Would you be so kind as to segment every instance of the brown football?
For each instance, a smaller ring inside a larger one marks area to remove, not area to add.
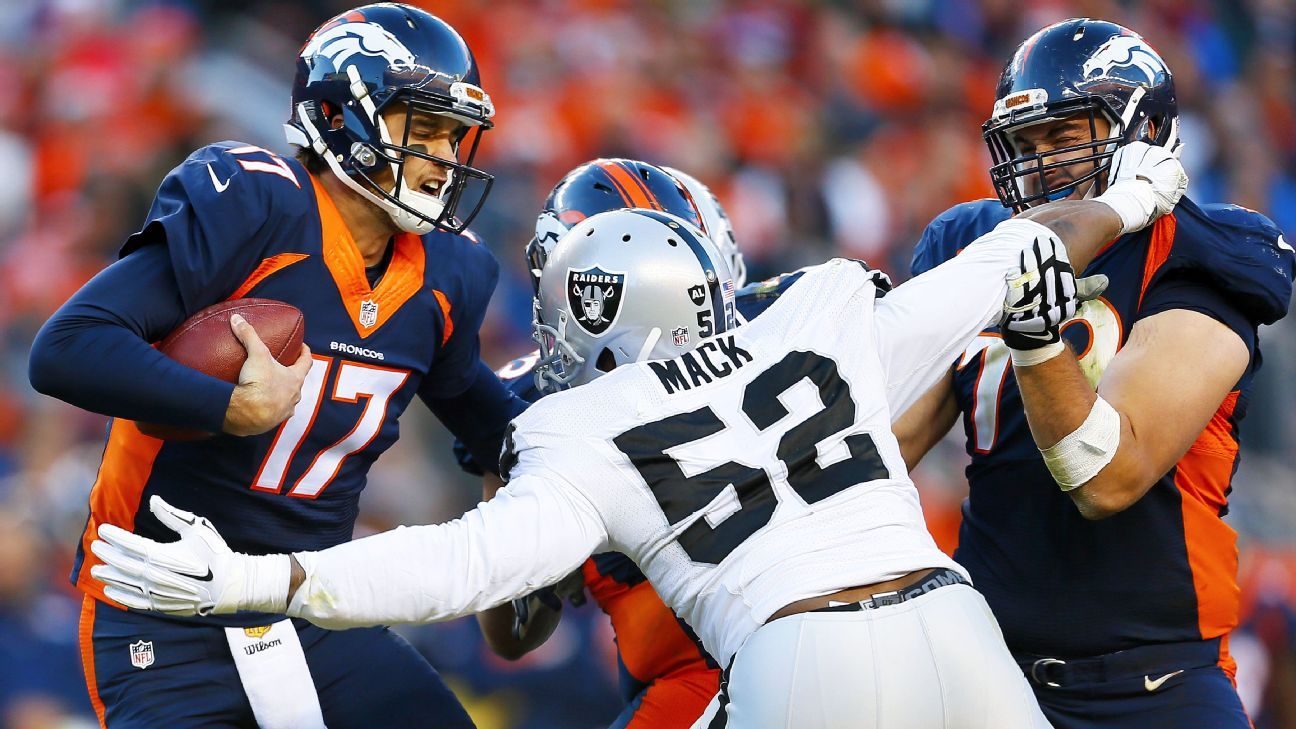
[[[157,345],[158,350],[182,364],[231,383],[237,382],[238,376],[246,357],[246,351],[231,330],[230,317],[237,312],[252,326],[273,355],[281,364],[290,365],[300,356],[305,327],[303,313],[294,306],[276,300],[247,298],[222,302],[201,310],[185,321]],[[141,433],[165,440],[195,440],[210,437],[215,434],[196,429],[141,422],[137,424]]]

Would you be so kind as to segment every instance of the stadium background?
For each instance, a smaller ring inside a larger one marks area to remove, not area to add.
[[[953,203],[990,194],[980,133],[1002,62],[1021,39],[1047,23],[1076,14],[1115,20],[1143,32],[1176,73],[1192,198],[1235,202],[1267,213],[1289,232],[1296,230],[1296,10],[1293,0],[1153,0],[1149,2],[1031,2],[1028,10],[1012,0],[749,0],[684,2],[631,0],[438,0],[420,4],[454,24],[473,46],[499,113],[478,160],[497,181],[477,228],[505,268],[483,335],[485,357],[495,366],[527,351],[529,288],[520,253],[547,189],[570,167],[591,157],[622,155],[678,166],[710,184],[726,205],[754,279],[836,255],[865,258],[904,279],[913,242],[928,220]],[[93,726],[75,649],[77,599],[65,579],[102,445],[104,420],[32,393],[24,371],[34,330],[71,292],[106,263],[142,218],[161,176],[199,145],[232,138],[286,152],[281,130],[296,50],[311,28],[353,2],[295,0],[3,0],[0,4],[0,473],[0,728]],[[1296,727],[1296,483],[1289,448],[1296,443],[1296,323],[1289,320],[1264,332],[1265,365],[1244,431],[1245,448],[1229,522],[1242,533],[1245,622],[1233,643],[1244,700],[1261,729]],[[569,610],[563,626],[544,648],[516,665],[494,658],[482,643],[473,619],[404,631],[451,681],[482,728],[605,726],[619,709],[610,628],[594,606]],[[406,415],[403,439],[374,470],[363,508],[363,530],[452,519],[475,503],[478,486],[455,469],[445,435],[420,406]],[[963,490],[961,430],[915,474],[935,533],[951,546]]]

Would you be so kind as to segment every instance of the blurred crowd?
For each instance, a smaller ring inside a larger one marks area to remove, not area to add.
[[[1174,70],[1193,199],[1234,202],[1266,213],[1288,231],[1296,230],[1296,10],[1292,0],[1150,0],[1146,2],[962,0],[427,0],[419,4],[450,22],[469,40],[499,113],[477,159],[497,180],[476,227],[505,268],[483,335],[486,360],[496,366],[528,350],[530,290],[521,253],[547,189],[573,165],[596,156],[629,156],[682,168],[710,185],[728,210],[753,280],[840,254],[865,259],[903,280],[916,237],[930,219],[953,203],[991,195],[980,125],[989,113],[1001,64],[1022,39],[1047,23],[1077,14],[1114,20],[1143,33]],[[66,297],[109,261],[139,223],[163,174],[198,146],[229,138],[287,152],[281,131],[296,51],[311,29],[355,0],[5,0],[0,3],[0,471],[0,728],[93,726],[75,645],[79,600],[65,581],[103,442],[105,419],[35,395],[27,385],[26,362],[32,334]],[[1296,471],[1285,455],[1296,439],[1296,322],[1283,322],[1262,333],[1265,364],[1244,430],[1244,453],[1229,521],[1242,535],[1245,626],[1233,639],[1243,697],[1259,729],[1296,728]],[[605,726],[618,707],[610,629],[594,607],[578,608],[544,649],[513,665],[489,656],[472,619],[406,632],[451,681],[482,728]],[[417,406],[406,420],[403,440],[375,468],[361,518],[366,530],[452,518],[475,503],[479,486],[456,472],[445,433]],[[933,529],[946,547],[953,544],[964,486],[962,444],[952,440],[933,452],[916,474]]]

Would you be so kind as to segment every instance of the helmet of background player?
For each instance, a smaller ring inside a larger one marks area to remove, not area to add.
[[[626,159],[597,159],[574,168],[562,178],[549,194],[536,221],[535,235],[527,245],[526,254],[533,284],[537,292],[541,273],[559,238],[575,224],[598,213],[622,209],[639,208],[663,211],[676,216],[705,231],[707,227],[699,210],[699,205],[680,182],[660,167],[641,161]]]
[[[479,210],[494,178],[472,166],[482,132],[490,128],[494,109],[489,96],[481,88],[476,62],[466,43],[451,26],[423,10],[401,4],[383,3],[360,7],[331,19],[313,32],[299,54],[293,87],[291,116],[284,129],[289,143],[315,151],[344,184],[385,210],[403,231],[422,234],[437,228],[461,233]],[[409,145],[410,122],[416,113],[446,116],[464,125],[452,141],[456,160],[430,155],[426,145]],[[446,180],[435,189],[411,189],[404,177],[404,163],[411,158],[427,159],[446,170]],[[393,139],[383,115],[393,110],[404,111],[406,122],[400,139]],[[395,179],[380,185],[375,176],[385,170]],[[335,130],[332,120],[340,114],[343,123]]]
[[[681,183],[694,199],[710,237],[729,264],[736,286],[741,288],[746,282],[746,266],[741,252],[738,248],[731,223],[719,201],[710,188],[694,177],[676,168],[662,167]]]
[[[541,276],[534,333],[542,355],[535,375],[542,393],[582,384],[620,365],[648,359],[672,357],[695,348],[703,340],[734,328],[734,285],[726,261],[702,230],[689,222],[657,210],[631,209],[600,213],[576,224],[560,239]]]
[[[1176,97],[1171,72],[1153,48],[1135,32],[1114,23],[1083,18],[1066,20],[1042,29],[1021,44],[1007,64],[998,83],[992,116],[982,127],[992,158],[991,177],[1002,204],[1019,212],[1041,202],[1065,198],[1092,179],[1087,196],[1099,194],[1107,187],[1106,172],[1117,147],[1136,140],[1178,151],[1179,143]],[[1035,153],[1021,149],[1018,132],[1029,126],[1071,118],[1087,119],[1091,140]],[[1111,131],[1099,140],[1095,120],[1105,119]],[[1046,177],[1063,178],[1050,184]]]

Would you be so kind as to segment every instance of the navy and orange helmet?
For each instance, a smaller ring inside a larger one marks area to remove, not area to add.
[[[554,246],[562,235],[579,222],[596,214],[613,210],[638,208],[665,212],[677,216],[706,232],[706,227],[696,202],[682,184],[662,168],[642,161],[618,158],[593,160],[574,168],[552,189],[536,222],[535,234],[526,247],[526,256],[533,285],[538,293],[540,275]]]
[[[1002,204],[1017,211],[1072,195],[1082,183],[1092,180],[1090,194],[1101,194],[1107,185],[1106,172],[1118,147],[1137,140],[1177,152],[1180,144],[1176,96],[1171,71],[1148,42],[1132,30],[1110,22],[1085,18],[1074,18],[1048,26],[1024,41],[1008,62],[999,81],[992,115],[982,129],[992,157],[991,178]],[[1018,145],[1017,132],[1028,126],[1074,117],[1088,118],[1091,140],[1032,154]],[[1099,139],[1095,120],[1105,118],[1111,132]],[[1050,173],[1063,169],[1078,169],[1083,173],[1063,176]],[[1065,178],[1053,184],[1048,178]]]

